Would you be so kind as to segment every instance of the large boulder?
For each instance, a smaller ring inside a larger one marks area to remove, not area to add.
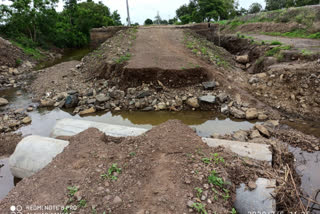
[[[22,178],[28,177],[34,174],[39,171],[50,163],[55,156],[62,152],[69,143],[68,141],[60,140],[38,136],[28,136],[21,140],[17,146],[14,152],[10,157],[9,162],[10,169],[12,173],[15,177]]]

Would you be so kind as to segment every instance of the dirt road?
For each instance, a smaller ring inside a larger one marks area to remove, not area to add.
[[[278,41],[284,44],[293,46],[295,48],[303,50],[303,49],[311,51],[315,53],[320,53],[320,40],[316,39],[312,39],[294,38],[290,38],[277,36],[273,36],[256,34],[250,34],[247,36],[250,36],[257,39],[261,41]]]
[[[176,70],[181,70],[193,67],[198,66],[202,63],[188,52],[183,44],[183,32],[179,29],[172,28],[152,27],[146,27],[144,28],[139,28],[137,34],[137,38],[134,44],[133,49],[133,56],[126,67],[131,68],[156,68]]]

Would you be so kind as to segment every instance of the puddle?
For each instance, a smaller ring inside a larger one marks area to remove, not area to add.
[[[22,132],[23,136],[30,135],[34,135],[49,136],[57,120],[65,118],[72,118],[93,121],[126,126],[146,128],[151,128],[164,122],[171,119],[177,119],[188,125],[189,125],[197,130],[198,135],[205,137],[207,137],[215,133],[222,134],[231,133],[240,129],[251,129],[255,124],[247,121],[235,120],[208,111],[206,112],[200,111],[166,112],[124,112],[112,113],[112,112],[90,115],[92,116],[81,117],[77,115],[74,116],[67,112],[59,109],[55,109],[51,111],[42,109],[38,111],[30,112],[29,115],[32,119],[32,123],[28,126],[22,127],[18,131]]]
[[[60,63],[75,60],[79,60],[79,61],[85,56],[93,50],[93,49],[89,47],[84,47],[86,48],[75,49],[71,49],[66,51],[63,56],[59,59],[54,60],[50,61],[46,61],[38,64],[35,68],[35,70],[38,70],[50,67]]]
[[[301,177],[301,187],[305,195],[313,199],[314,199],[317,190],[319,190],[320,186],[320,153],[319,151],[312,153],[308,153],[310,152],[303,151],[299,148],[296,148],[289,146],[289,151],[293,153],[296,159],[295,166],[297,172]],[[319,192],[317,199],[316,197],[316,201],[320,202],[320,194]],[[320,205],[315,205],[314,208],[320,209]],[[316,212],[314,211],[311,213],[320,213],[320,211]],[[303,201],[306,203],[307,205],[307,201]]]

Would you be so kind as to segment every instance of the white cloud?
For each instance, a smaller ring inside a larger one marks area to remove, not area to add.
[[[130,16],[133,23],[137,22],[141,24],[148,18],[152,19],[156,16],[158,11],[160,15],[163,19],[167,19],[175,17],[175,12],[180,6],[189,2],[189,0],[128,0],[130,8]],[[118,10],[118,12],[121,16],[122,23],[126,23],[127,12],[126,11],[126,0],[100,0],[111,9],[111,11]],[[265,0],[239,0],[240,7],[248,8],[252,3],[257,2],[265,6]],[[63,8],[64,1],[60,0],[57,9],[60,12]],[[8,0],[4,0],[4,4],[9,4]],[[95,0],[93,1],[98,2],[99,0]]]

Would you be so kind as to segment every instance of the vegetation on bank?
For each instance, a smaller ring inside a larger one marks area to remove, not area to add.
[[[55,10],[58,0],[50,0],[46,1],[38,0],[27,1],[23,0],[11,0],[11,6],[3,5],[0,6],[0,34],[6,38],[11,40],[16,45],[23,49],[26,53],[38,58],[40,54],[35,47],[40,47],[46,49],[55,46],[61,48],[70,48],[86,46],[89,42],[90,36],[90,29],[103,26],[121,25],[120,16],[115,10],[112,14],[108,7],[101,2],[96,3],[91,0],[79,3],[75,0],[69,0],[65,1],[64,9],[61,13]]]
[[[244,15],[246,16],[240,16],[230,20],[226,20],[215,22],[220,24],[231,30],[235,30],[239,26],[252,23],[268,22],[281,23],[285,23],[294,22],[300,24],[299,28],[286,32],[258,32],[262,34],[274,36],[280,36],[296,38],[303,38],[320,39],[320,32],[313,32],[313,26],[315,22],[320,22],[320,6],[313,6],[315,7],[310,7],[288,8],[282,9],[254,14]]]

